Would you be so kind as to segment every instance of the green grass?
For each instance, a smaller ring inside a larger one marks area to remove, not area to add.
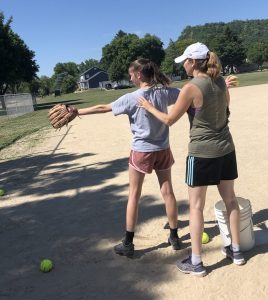
[[[246,86],[263,84],[267,84],[268,82],[268,71],[263,71],[261,72],[244,73],[235,75],[238,77],[239,82],[239,86]]]
[[[37,131],[50,125],[47,117],[48,109],[57,103],[67,103],[79,107],[83,107],[95,105],[101,103],[108,103],[115,100],[121,96],[126,93],[135,90],[133,89],[125,89],[123,90],[115,90],[106,91],[96,90],[92,90],[82,93],[73,94],[68,94],[58,97],[51,96],[47,97],[37,100],[37,110],[31,113],[26,114],[15,118],[0,117],[0,150],[6,147],[21,138]]]
[[[0,150],[17,140],[23,137],[48,126],[49,126],[47,115],[48,109],[57,103],[67,103],[81,108],[82,107],[90,106],[102,103],[105,104],[117,99],[125,93],[132,92],[134,88],[129,89],[102,91],[97,89],[75,94],[68,94],[58,97],[51,96],[38,99],[37,104],[37,111],[15,118],[0,117]],[[258,72],[241,74],[237,75],[239,80],[240,86],[256,85],[259,84],[268,83],[268,74],[267,70],[262,72]],[[172,84],[176,87],[181,87],[188,81],[183,81]]]

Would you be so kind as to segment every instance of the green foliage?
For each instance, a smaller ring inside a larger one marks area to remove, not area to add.
[[[163,44],[160,39],[156,36],[154,35],[146,34],[144,37],[139,40],[139,44],[140,52],[136,58],[140,57],[149,59],[154,62],[159,66],[160,66],[165,57],[165,52],[163,48]]]
[[[80,64],[78,65],[78,69],[80,74],[84,72],[93,67],[97,67],[101,69],[102,69],[102,65],[101,64],[98,60],[94,59],[89,59],[87,60],[86,60]]]
[[[227,23],[220,22],[218,23],[210,23],[200,26],[188,26],[183,30],[179,39],[180,40],[188,38],[207,44],[210,49],[215,51],[219,55],[224,67],[229,64],[232,69],[234,65],[242,64],[247,54],[250,61],[258,63],[261,68],[263,61],[262,53],[266,51],[262,48],[264,47],[258,44],[268,40],[268,19],[264,20],[249,20],[243,21],[237,20]],[[253,46],[257,44],[259,46]]]
[[[175,42],[172,40],[170,40],[169,44],[166,50],[165,51],[165,58],[161,65],[161,71],[168,75],[173,75],[178,74],[178,68],[174,61],[174,60],[178,55],[178,51]]]
[[[16,91],[18,93],[28,93],[30,92],[29,87],[29,83],[25,82],[22,82],[18,87]]]
[[[33,95],[38,95],[39,93],[40,85],[40,81],[37,79],[32,80],[29,84],[29,92]]]
[[[127,69],[130,62],[136,59],[139,53],[139,39],[137,35],[133,34],[127,34],[120,30],[110,43],[103,47],[102,52],[102,57],[101,62],[105,68],[108,72],[111,79],[117,78],[119,80],[125,78],[127,73]]]
[[[104,69],[108,70],[109,75],[112,80],[118,80],[126,78],[127,76],[129,64],[133,61],[141,57],[150,59],[156,63],[156,64],[160,65],[163,59],[165,54],[163,48],[163,44],[159,38],[153,35],[147,34],[142,38],[140,38],[135,34],[128,34],[120,30],[111,42],[102,48],[102,56],[101,63]]]
[[[268,61],[268,43],[259,42],[250,46],[248,50],[248,58],[250,62],[258,64],[259,67],[262,71],[262,66],[265,61]]]
[[[24,42],[17,34],[13,32],[11,28],[12,18],[8,19],[5,24],[4,15],[1,11],[0,14],[0,59],[1,63],[0,74],[0,94],[4,94],[9,88],[13,89],[24,81],[26,82],[30,82],[34,79],[39,68],[34,59],[35,54],[27,46]]]
[[[182,32],[179,39],[183,39],[190,38],[196,41],[199,41],[209,45],[210,40],[215,38],[219,35],[223,34],[226,28],[229,27],[232,32],[237,35],[242,42],[244,47],[248,49],[250,45],[267,40],[268,38],[268,19],[263,20],[249,20],[243,21],[237,20],[227,23],[220,22],[216,23],[207,23],[203,25],[195,26],[187,26]]]
[[[65,63],[57,63],[55,67],[54,68],[54,73],[51,79],[53,88],[53,91],[59,91],[63,93],[69,93],[74,91],[77,87],[77,83],[79,76],[79,69],[77,64],[73,62],[69,62]]]
[[[77,77],[78,77],[79,73],[79,70],[77,64],[73,62],[69,62],[65,63],[57,63],[55,67],[54,68],[54,72],[57,76],[58,75],[62,73],[67,73],[72,76]]]
[[[108,71],[110,75],[110,80],[113,81],[119,81],[127,78],[126,71],[126,67],[125,69],[124,63],[120,58],[116,57],[112,62],[108,70]]]
[[[227,65],[231,68],[231,72],[233,73],[233,67],[241,65],[244,62],[246,58],[246,50],[243,45],[241,40],[240,39],[235,33],[231,31],[229,27],[226,27],[223,34],[219,34],[216,38],[210,40],[210,46],[209,44],[210,49],[216,52],[220,59],[224,70]]]
[[[53,82],[52,78],[50,78],[46,76],[42,76],[39,78],[40,86],[40,92],[41,96],[46,96],[50,94],[51,93],[52,93],[53,86]]]
[[[70,76],[69,74],[65,76],[62,81],[61,88],[62,93],[70,93],[74,92],[77,88],[77,81],[75,77],[71,75]]]
[[[39,93],[40,87],[40,83],[39,79],[35,79],[30,82],[23,82],[19,85],[14,93],[30,93],[34,95],[38,95]]]

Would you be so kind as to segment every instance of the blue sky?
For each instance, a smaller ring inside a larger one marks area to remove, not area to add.
[[[268,1],[260,0],[234,0],[212,1],[206,0],[174,1],[162,1],[138,0],[134,1],[118,0],[112,1],[104,0],[98,1],[80,0],[0,0],[0,11],[4,12],[6,19],[13,15],[12,29],[23,39],[30,49],[35,52],[37,62],[40,67],[39,74],[51,76],[56,63],[72,61],[78,63],[90,58],[100,59],[102,47],[111,41],[114,36],[120,29],[129,33],[136,33],[141,37],[146,33],[155,34],[167,45],[170,38],[177,39],[183,29],[188,25],[194,26],[212,22],[253,19],[263,19],[268,18]]]

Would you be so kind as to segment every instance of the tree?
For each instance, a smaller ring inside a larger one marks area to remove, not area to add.
[[[128,68],[130,63],[135,60],[142,57],[150,59],[156,63],[156,64],[160,65],[164,58],[165,52],[164,54],[163,44],[159,38],[153,35],[147,34],[143,38],[139,38],[136,34],[129,34],[124,32],[120,30],[115,36],[111,43],[106,45],[102,49],[102,56],[101,63],[104,69],[107,70],[110,77],[113,81],[113,78],[117,78],[117,81],[128,77]]]
[[[139,55],[140,57],[149,59],[154,62],[159,66],[160,66],[165,57],[165,52],[163,48],[163,43],[158,37],[154,35],[147,34],[141,39],[140,40],[140,51]]]
[[[64,93],[69,93],[74,91],[77,87],[77,81],[79,77],[79,70],[77,64],[73,62],[68,62],[66,63],[57,63],[54,68],[54,73],[52,77],[53,86],[54,92],[58,91]]]
[[[62,81],[61,86],[62,93],[70,93],[74,92],[77,88],[77,81],[75,77],[71,75],[70,76],[69,74],[65,76]]]
[[[17,34],[13,32],[11,28],[12,18],[9,18],[5,24],[4,15],[1,11],[0,13],[0,59],[1,63],[0,72],[0,95],[5,94],[8,89],[20,84],[22,82],[30,82],[34,79],[39,68],[34,59],[35,54],[27,46],[24,42]]]
[[[174,41],[170,39],[169,45],[165,51],[165,58],[161,65],[161,70],[165,73],[170,76],[174,74],[178,75],[178,68],[174,61],[174,60],[178,55],[178,51],[176,45]]]
[[[79,73],[79,70],[77,64],[73,62],[68,62],[66,63],[57,63],[54,68],[54,73],[57,75],[65,72],[72,76],[77,77],[78,77]]]
[[[42,96],[46,96],[50,94],[52,92],[53,84],[53,80],[50,78],[46,76],[41,76],[39,80],[40,84],[40,92]]]
[[[115,81],[119,81],[125,78],[126,80],[126,71],[125,67],[124,62],[121,61],[120,58],[115,58],[110,66],[108,70],[108,72],[110,75],[110,80]]]
[[[221,60],[223,71],[224,73],[226,66],[230,67],[232,74],[234,71],[234,67],[240,65],[245,61],[246,57],[246,50],[243,45],[242,42],[236,34],[231,31],[229,27],[226,27],[226,28],[223,34],[217,36],[216,35],[214,39],[211,38],[210,45],[209,44],[210,49],[215,51]]]
[[[135,34],[127,34],[120,30],[113,39],[110,44],[108,44],[102,48],[102,57],[101,62],[105,69],[108,70],[108,73],[111,79],[114,78],[118,78],[117,80],[124,79],[127,75],[128,67],[131,61],[135,60],[138,56],[140,52],[139,43],[139,37]],[[121,65],[115,65],[119,63]]]
[[[98,60],[94,59],[89,59],[87,60],[86,60],[80,64],[78,66],[79,72],[80,74],[84,72],[93,67],[97,67],[101,69],[102,69],[102,65],[101,64]]]
[[[182,32],[179,39],[186,39],[190,38],[196,41],[203,42],[212,49],[210,45],[211,38],[214,39],[218,36],[223,34],[227,26],[229,27],[232,32],[238,36],[247,51],[253,43],[266,41],[268,38],[268,18],[263,20],[244,20],[246,21],[237,20],[230,22],[226,23],[222,22],[214,23],[207,23],[203,25],[193,26],[187,26]]]
[[[30,91],[29,87],[29,83],[25,82],[22,82],[19,87],[18,87],[16,91],[12,91],[12,93],[29,93]]]
[[[40,81],[37,79],[32,80],[29,84],[28,82],[29,88],[29,92],[33,95],[38,95],[39,93],[40,85]]]
[[[259,42],[252,45],[251,45],[248,51],[248,59],[253,63],[259,64],[258,65],[259,69],[262,70],[262,66],[264,62],[268,60],[268,43]]]

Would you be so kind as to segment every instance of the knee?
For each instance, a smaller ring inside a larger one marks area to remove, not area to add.
[[[141,190],[136,190],[132,189],[134,190],[129,191],[129,198],[128,196],[129,201],[136,202],[140,199],[141,195]]]
[[[174,199],[172,198],[176,199],[175,198],[172,188],[166,187],[162,187],[161,190],[162,197],[165,199]]]
[[[202,212],[203,214],[204,205],[200,199],[200,201],[196,200],[198,201],[192,201],[190,204],[190,209],[191,211],[195,211]]]
[[[225,201],[224,200],[227,210],[232,210],[234,209],[239,210],[239,206],[236,198],[235,196],[233,197],[232,197],[229,199]]]

